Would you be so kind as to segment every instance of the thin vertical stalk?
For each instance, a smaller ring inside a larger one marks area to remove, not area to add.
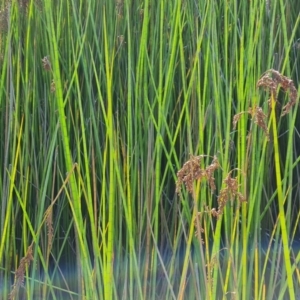
[[[158,232],[159,210],[160,192],[161,170],[161,157],[162,151],[161,142],[161,135],[162,131],[164,106],[163,99],[163,44],[164,46],[163,37],[164,13],[164,8],[165,0],[160,1],[160,6],[159,33],[159,64],[158,93],[157,97],[158,105],[157,135],[156,139],[155,152],[156,159],[155,168],[155,196],[153,216],[153,231],[155,239],[158,239]],[[156,288],[157,266],[157,254],[154,252],[152,252],[152,277],[151,298],[155,300]]]
[[[107,28],[105,7],[104,6],[103,15],[103,27],[104,41],[105,63],[106,76],[107,98],[107,134],[109,153],[109,180],[108,215],[107,242],[105,253],[106,258],[104,262],[105,263],[104,284],[104,289],[105,299],[108,300],[112,299],[113,285],[113,256],[114,234],[114,222],[115,200],[115,181],[114,168],[116,152],[114,145],[114,138],[113,134],[114,130],[113,111],[112,81],[113,61],[114,54],[110,52],[108,41],[107,32]]]
[[[128,120],[127,129],[127,136],[126,167],[126,184],[127,196],[126,194],[128,216],[127,223],[127,227],[129,239],[129,296],[132,300],[134,298],[133,291],[133,281],[134,283],[133,271],[135,259],[135,252],[134,245],[133,236],[135,236],[135,231],[133,225],[133,218],[132,209],[133,201],[131,189],[131,156],[133,151],[132,130],[134,128],[133,124],[132,115],[132,84],[131,80],[132,76],[132,72],[131,55],[132,51],[131,32],[129,8],[129,1],[126,1],[126,15],[128,31],[128,37],[127,41],[128,47],[128,65],[127,78],[128,82],[127,105],[128,112],[127,113]],[[136,268],[135,272],[139,271]],[[140,283],[139,278],[137,283]]]
[[[290,256],[288,236],[287,225],[287,220],[285,215],[284,206],[284,197],[282,187],[282,183],[280,161],[279,152],[278,137],[276,115],[275,109],[276,105],[276,99],[274,94],[272,91],[271,96],[271,121],[273,133],[274,151],[275,174],[276,178],[277,193],[278,201],[279,213],[279,217],[281,232],[283,247],[284,261],[286,269],[287,277],[287,281],[290,299],[296,299],[295,296],[294,286],[293,279],[293,273],[291,265]]]
[[[10,181],[9,188],[8,198],[5,217],[4,220],[3,231],[1,232],[0,249],[0,262],[2,262],[4,249],[7,241],[8,240],[7,238],[10,226],[10,222],[11,222],[13,217],[12,214],[13,195],[14,187],[14,182],[16,177],[17,171],[17,167],[19,159],[21,144],[21,140],[23,129],[23,122],[24,118],[23,117],[18,132],[17,148],[13,160],[13,161],[10,178],[9,181]],[[15,127],[16,133],[17,131],[17,123]]]
[[[196,203],[194,203],[193,207],[193,211],[190,223],[188,238],[186,241],[186,254],[184,258],[183,264],[183,268],[181,274],[178,296],[177,298],[178,300],[182,300],[186,298],[185,293],[187,282],[187,274],[189,263],[191,248],[192,243],[194,238],[195,226],[195,221],[197,217],[198,212],[198,208]],[[209,287],[207,290],[208,296],[207,294],[207,299],[212,299],[211,296],[211,290]]]
[[[248,296],[246,288],[247,288],[247,237],[246,233],[247,229],[247,221],[246,223],[247,215],[247,205],[245,202],[242,206],[242,244],[242,258],[241,269],[242,275],[241,295],[241,299],[246,300]],[[247,174],[246,145],[246,122],[245,118],[241,118],[239,125],[238,146],[238,166],[240,166],[244,174]],[[244,67],[245,51],[244,47],[245,31],[245,26],[243,23],[242,34],[240,41],[240,52],[238,72],[239,72],[238,85],[238,99],[245,99],[244,85],[245,71]],[[240,175],[241,181],[242,182],[241,187],[242,193],[246,196],[246,176]],[[239,101],[239,111],[243,111],[245,110],[244,106],[247,101]]]

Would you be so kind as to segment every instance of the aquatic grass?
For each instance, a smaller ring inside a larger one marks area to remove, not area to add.
[[[299,256],[297,250],[299,219],[297,197],[299,193],[297,181],[299,161],[297,124],[298,120],[297,104],[286,116],[280,116],[281,109],[289,101],[281,89],[275,111],[276,121],[269,112],[266,92],[257,89],[256,84],[266,70],[274,69],[298,84],[298,50],[294,46],[298,36],[299,17],[296,13],[298,5],[295,1],[190,1],[159,2],[119,1],[71,1],[55,1],[28,1],[26,10],[21,9],[22,1],[14,1],[11,12],[6,8],[0,16],[0,24],[8,25],[1,33],[1,47],[4,58],[1,62],[0,113],[4,126],[0,134],[3,145],[0,157],[3,166],[0,183],[1,198],[0,291],[6,297],[12,292],[21,267],[24,271],[19,291],[29,297],[81,299],[85,298],[198,299],[238,298],[247,299],[285,298],[297,296]],[[193,160],[196,181],[188,186],[191,194],[182,187],[179,195],[176,191],[177,174],[187,160]],[[278,134],[273,134],[275,124]]]

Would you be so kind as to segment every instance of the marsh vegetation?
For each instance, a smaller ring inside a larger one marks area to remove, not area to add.
[[[1,119],[0,146],[0,299],[282,299],[295,299],[300,296],[300,185],[300,143],[298,101],[300,38],[300,2],[295,0],[244,1],[188,0],[160,1],[108,0],[28,1],[15,0],[3,2],[0,14],[0,115]]]

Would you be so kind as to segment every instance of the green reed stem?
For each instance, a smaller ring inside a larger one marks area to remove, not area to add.
[[[278,140],[277,124],[275,106],[276,108],[276,98],[273,92],[271,95],[271,117],[273,133],[274,149],[274,158],[276,178],[277,190],[278,203],[279,211],[279,217],[283,246],[284,261],[286,269],[288,287],[290,299],[296,299],[295,296],[293,278],[293,273],[291,265],[288,235],[287,226],[286,227],[287,220],[285,215],[284,204],[284,197],[282,187],[282,183],[280,162],[280,158]]]

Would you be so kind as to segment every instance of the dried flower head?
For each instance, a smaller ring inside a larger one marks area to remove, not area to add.
[[[54,78],[51,83],[50,89],[51,93],[54,93],[56,90],[56,86],[54,80]]]
[[[53,208],[54,207],[50,206],[46,213],[46,224],[48,235],[48,248],[49,252],[52,247],[54,233],[53,224]]]
[[[219,164],[218,160],[216,156],[214,156],[212,163],[205,169],[206,173],[206,178],[208,181],[211,189],[214,190],[216,189],[215,182],[215,178],[213,176],[214,171],[218,169],[220,165]]]
[[[177,176],[178,178],[176,184],[176,193],[180,193],[182,183],[186,186],[186,188],[189,193],[193,194],[193,184],[195,180],[199,180],[206,179],[209,183],[210,188],[214,190],[216,189],[215,182],[213,175],[214,171],[219,168],[219,164],[218,160],[215,155],[212,162],[207,168],[201,168],[201,160],[207,155],[203,155],[195,156],[191,155],[190,159],[184,164],[182,168],[178,171]]]
[[[256,124],[261,128],[262,128],[266,136],[268,141],[270,140],[269,136],[269,132],[268,130],[266,121],[267,117],[264,113],[261,107],[255,105],[253,108],[251,106],[248,110],[248,113],[251,115],[254,122]]]
[[[21,260],[18,268],[15,273],[15,281],[13,285],[12,290],[9,296],[9,299],[14,299],[18,292],[20,287],[23,286],[24,286],[24,275],[26,270],[27,269],[25,268],[30,266],[30,262],[33,261],[33,249],[32,251],[33,244],[31,244],[28,248],[26,254]]]
[[[51,65],[51,63],[48,56],[45,56],[42,60],[43,67],[46,71],[50,71],[52,70]]]
[[[264,113],[261,107],[255,105],[254,107],[250,107],[247,112],[241,112],[237,114],[233,117],[233,128],[235,129],[238,122],[243,114],[247,113],[251,115],[254,122],[256,124],[261,128],[262,128],[266,136],[268,141],[269,141],[269,132],[268,130],[266,121],[267,117]]]
[[[273,69],[270,69],[261,77],[257,83],[257,87],[263,87],[270,90],[271,97],[275,100],[277,100],[277,91],[278,87],[282,87],[285,92],[289,92],[289,97],[290,99],[288,103],[283,107],[282,112],[282,116],[288,114],[293,106],[295,105],[297,98],[297,91],[293,82],[291,79],[283,75],[277,71]]]
[[[247,201],[246,200],[246,198],[239,191],[238,177],[234,178],[231,177],[232,169],[227,175],[225,179],[223,180],[224,186],[220,192],[220,193],[218,197],[218,212],[214,211],[213,215],[215,215],[220,216],[223,212],[224,208],[226,204],[229,200],[237,199],[241,202]]]
[[[241,112],[239,113],[235,115],[234,114],[233,121],[233,128],[235,131],[236,127],[236,126],[241,117],[245,112]]]

